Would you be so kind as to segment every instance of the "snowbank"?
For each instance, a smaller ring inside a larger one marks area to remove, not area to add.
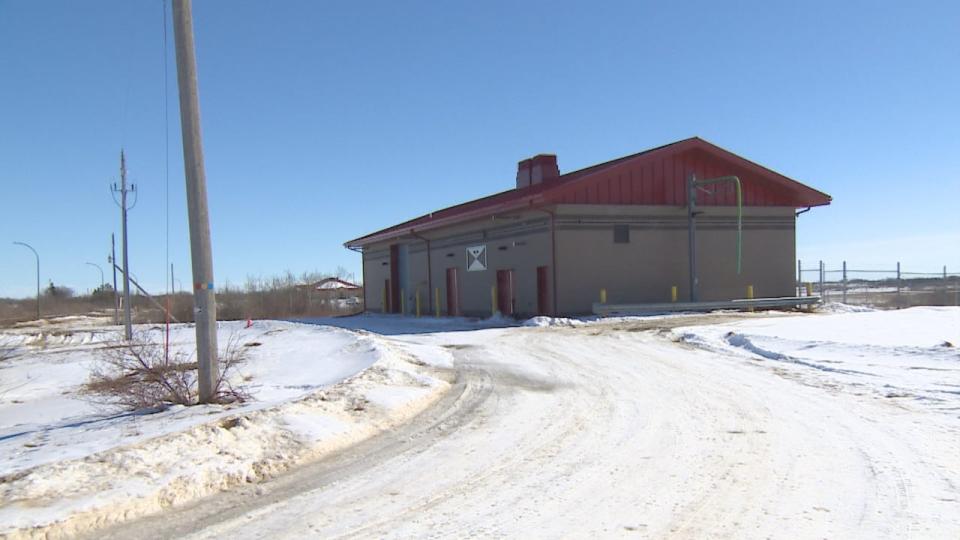
[[[876,311],[876,309],[867,306],[846,304],[839,302],[831,302],[821,305],[816,308],[816,312],[821,313],[850,313],[869,312]]]
[[[370,332],[374,332],[381,335],[403,335],[467,331],[518,326],[518,320],[500,315],[486,318],[458,317],[442,317],[438,318],[428,314],[418,317],[408,315],[365,313],[358,315],[342,317],[304,318],[295,319],[291,321],[315,325],[326,325],[340,328]]]
[[[54,339],[22,331],[4,334],[5,343],[13,343],[14,356],[3,364],[0,398],[0,534],[13,538],[68,535],[154,512],[242,483],[261,480],[299,463],[337,451],[405,421],[429,405],[449,387],[436,367],[449,362],[446,351],[423,347],[411,353],[406,345],[375,336],[336,328],[277,322],[258,322],[250,329],[239,323],[222,323],[218,337],[222,345],[234,335],[247,349],[250,357],[237,374],[247,383],[256,400],[246,404],[229,406],[172,407],[162,412],[105,414],[102,407],[79,398],[76,391],[84,383],[99,349],[115,337],[112,329],[62,333]],[[183,347],[191,341],[193,327],[177,325],[172,332],[173,347]]]
[[[678,328],[673,331],[680,340],[706,348],[760,361],[770,361],[772,367],[787,376],[857,394],[868,393],[884,399],[897,399],[900,404],[955,415],[960,404],[960,307],[916,307],[892,311],[861,311],[742,321],[731,324]]]
[[[587,324],[585,321],[577,319],[565,318],[557,317],[537,316],[523,322],[523,326],[530,327],[555,327],[559,326],[564,327],[582,326]]]

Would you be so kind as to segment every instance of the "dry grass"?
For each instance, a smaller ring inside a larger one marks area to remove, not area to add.
[[[253,282],[242,289],[226,286],[217,292],[218,320],[279,319],[351,315],[363,311],[362,302],[347,306],[343,301],[348,296],[363,298],[363,290],[346,292],[335,291],[326,293],[284,283],[263,285]],[[41,314],[44,319],[73,315],[97,314],[102,315],[113,315],[113,297],[78,296],[73,298],[41,299]],[[11,326],[21,322],[31,321],[36,318],[36,299],[0,299],[0,327]],[[171,314],[177,322],[193,322],[193,296],[188,293],[176,293],[169,296],[160,295],[155,297],[160,304],[165,306],[169,303]],[[144,297],[133,295],[131,302],[134,323],[160,323],[166,321],[166,313]]]

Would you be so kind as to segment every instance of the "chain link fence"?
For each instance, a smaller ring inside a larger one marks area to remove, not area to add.
[[[854,267],[843,261],[840,267],[829,267],[822,261],[807,263],[797,260],[797,294],[803,296],[812,294],[821,296],[824,303],[839,302],[846,304],[867,306],[884,309],[891,309],[915,306],[960,306],[960,273],[949,272],[945,265],[939,272],[919,271],[909,267],[903,267],[899,261],[885,269]]]

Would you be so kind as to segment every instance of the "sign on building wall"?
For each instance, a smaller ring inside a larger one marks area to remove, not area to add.
[[[466,247],[467,263],[466,267],[467,271],[483,271],[487,269],[487,264],[486,245],[481,245],[477,246]]]

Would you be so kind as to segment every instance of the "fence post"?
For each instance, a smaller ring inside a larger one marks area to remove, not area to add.
[[[847,302],[847,264],[845,260],[843,261],[842,280],[842,301],[845,305]]]
[[[901,293],[902,286],[901,275],[901,264],[898,260],[897,265],[897,304],[898,308],[900,307]]]
[[[802,263],[799,258],[797,261],[797,269],[796,294],[797,296],[801,295],[802,285]]]
[[[824,286],[824,264],[821,259],[819,262],[819,282],[820,294],[822,302],[826,303],[826,296]]]

